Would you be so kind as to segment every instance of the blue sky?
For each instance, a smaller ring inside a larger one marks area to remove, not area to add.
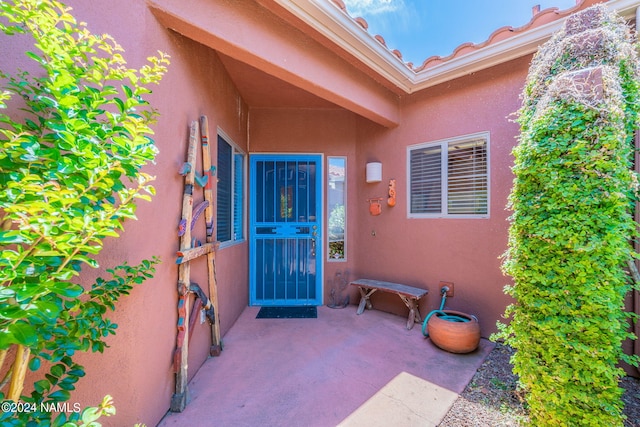
[[[503,26],[519,27],[529,22],[532,17],[532,7],[538,4],[544,9],[551,7],[565,9],[575,6],[577,0],[344,0],[350,14],[354,17],[364,16],[370,26],[368,30],[371,35],[379,34],[384,38],[388,48],[401,50],[404,61],[411,62],[418,66],[426,59],[433,55],[448,56],[459,45],[466,42],[480,43],[484,41],[497,29]]]

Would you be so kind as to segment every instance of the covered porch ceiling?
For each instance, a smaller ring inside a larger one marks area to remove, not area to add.
[[[252,108],[321,108],[336,109],[341,107],[333,103],[282,80],[224,54],[218,53],[220,59],[239,92],[246,103]]]
[[[399,96],[336,53],[340,49],[323,39],[322,43],[309,35],[310,30],[307,24],[302,24],[290,15],[286,18],[277,14],[270,8],[254,0],[186,0],[179,2],[168,0],[149,0],[149,6],[160,23],[167,28],[210,48],[220,56],[231,77],[250,107],[263,106],[338,106],[386,127],[396,127],[399,122]],[[275,3],[273,7],[284,13]]]

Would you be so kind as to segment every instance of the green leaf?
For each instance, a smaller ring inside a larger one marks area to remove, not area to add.
[[[120,99],[118,98],[114,98],[113,100],[117,105],[120,113],[124,113],[125,111],[125,106],[124,102]]]
[[[43,64],[45,61],[44,59],[35,53],[28,51],[24,53],[26,54],[26,56],[30,58],[39,63]]]
[[[30,325],[24,322],[18,321],[11,327],[11,331],[17,343],[30,347],[38,342],[38,335],[35,329]]]
[[[39,380],[34,383],[34,388],[38,393],[43,394],[49,391],[50,390],[51,384],[46,380]]]
[[[57,402],[61,402],[68,401],[70,397],[70,395],[69,391],[65,390],[58,390],[48,395],[48,398],[52,400]]]
[[[133,93],[132,89],[128,86],[124,85],[122,85],[122,88],[128,98],[129,98],[133,97]]]
[[[25,283],[22,288],[16,289],[15,296],[18,301],[24,301],[36,295],[41,294],[46,292],[46,288],[42,288],[41,283],[35,282],[37,283]]]
[[[0,330],[0,349],[8,349],[11,345],[16,343],[16,341],[13,335],[13,334],[8,331],[4,330],[4,331]]]
[[[10,230],[8,231],[0,231],[0,246],[7,246],[13,244],[18,244],[27,243],[21,232],[17,230]]]
[[[82,287],[76,284],[59,282],[50,288],[54,292],[55,292],[61,296],[69,298],[75,298],[81,295],[85,291]]]
[[[58,387],[63,390],[71,391],[76,389],[75,388],[74,381],[73,381],[68,378],[64,379],[66,380],[61,381],[58,383]]]
[[[84,377],[85,375],[85,373],[83,369],[75,368],[70,370],[66,373],[70,376],[77,377]]]
[[[34,357],[30,360],[29,365],[29,369],[32,371],[36,371],[40,368],[41,364],[41,362],[40,358],[36,357]]]
[[[65,369],[64,365],[60,364],[55,364],[57,365],[52,366],[50,370],[50,373],[57,378],[59,378],[65,373]]]
[[[62,412],[56,417],[51,425],[51,427],[76,427],[73,425],[69,425],[67,422],[67,417],[66,413]]]
[[[57,318],[59,314],[62,309],[61,305],[61,301],[54,302],[39,300],[33,304],[38,308],[38,311],[45,317],[52,320]]]
[[[89,424],[94,422],[98,420],[101,416],[102,415],[100,409],[96,407],[88,407],[83,410],[81,417],[82,422],[85,424]]]

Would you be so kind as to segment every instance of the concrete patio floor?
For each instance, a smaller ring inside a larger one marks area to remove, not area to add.
[[[463,355],[452,354],[439,349],[422,335],[420,322],[411,331],[405,328],[406,318],[374,310],[367,310],[361,315],[356,315],[356,306],[334,309],[318,306],[318,319],[256,319],[259,307],[248,307],[224,337],[224,350],[220,356],[206,361],[189,384],[190,402],[182,413],[168,413],[158,426],[276,427],[307,426],[437,426],[493,347],[492,343],[483,339],[476,351]]]

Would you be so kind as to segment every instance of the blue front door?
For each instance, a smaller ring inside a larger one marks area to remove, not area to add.
[[[322,304],[322,244],[321,227],[322,209],[321,155],[251,155],[250,172],[251,205],[250,215],[250,304],[265,306],[281,305],[292,306]]]

